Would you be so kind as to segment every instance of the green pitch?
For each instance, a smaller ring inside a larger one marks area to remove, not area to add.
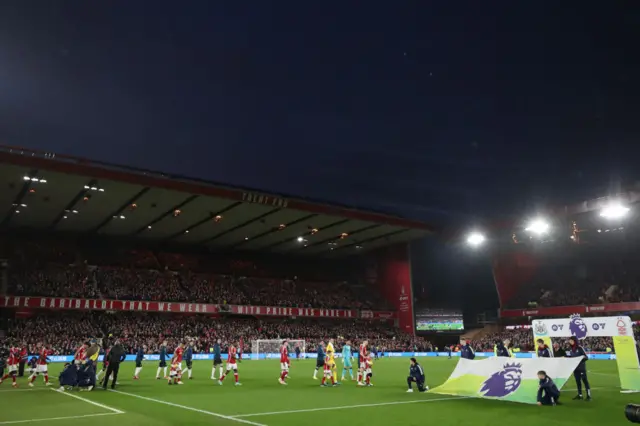
[[[153,425],[293,426],[309,426],[335,424],[355,426],[434,425],[444,426],[453,425],[494,426],[496,422],[507,425],[538,426],[541,422],[548,425],[589,426],[622,425],[626,423],[623,412],[626,402],[638,402],[638,396],[619,394],[615,361],[589,361],[594,400],[590,402],[572,401],[575,387],[572,379],[563,391],[561,407],[539,407],[512,403],[450,397],[426,393],[407,394],[405,384],[409,360],[404,358],[388,358],[374,362],[373,388],[357,388],[354,382],[347,381],[339,388],[321,388],[318,381],[312,380],[315,360],[293,361],[288,386],[278,385],[279,365],[278,361],[245,361],[238,366],[243,387],[233,387],[233,376],[227,377],[223,387],[211,380],[211,361],[194,362],[194,380],[184,380],[183,386],[168,386],[165,380],[155,380],[157,362],[146,362],[139,381],[132,380],[134,363],[123,363],[117,389],[120,393],[105,391],[59,393],[44,387],[40,378],[33,389],[27,387],[26,379],[19,379],[19,389],[13,389],[7,381],[0,386],[0,425],[41,423],[55,426],[78,422],[92,426]],[[457,359],[425,358],[420,360],[427,375],[428,384],[432,387],[443,382],[454,368]],[[52,377],[57,377],[61,364],[51,364]]]

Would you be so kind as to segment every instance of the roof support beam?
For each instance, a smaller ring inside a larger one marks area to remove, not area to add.
[[[351,247],[358,246],[363,246],[368,243],[382,239],[387,239],[390,237],[407,232],[410,229],[400,229],[388,233],[372,237],[356,242],[351,243],[346,245],[336,247],[333,251],[343,250]]]
[[[310,214],[298,219],[291,222],[284,224],[286,225],[285,229],[291,226],[293,226],[299,223],[307,221],[317,216],[316,214]],[[274,233],[279,232],[279,228],[275,228],[271,229],[250,238],[252,242],[258,239]],[[233,249],[237,247],[248,242],[247,240],[243,240],[229,247]]]
[[[68,212],[72,211],[73,208],[82,197],[84,197],[87,192],[83,187],[70,201],[64,208],[56,217],[49,226],[49,230],[53,230],[57,225],[65,216]],[[97,186],[97,180],[93,179],[92,178],[86,186],[93,187]]]
[[[31,185],[31,180],[25,180],[21,189],[15,198],[10,209],[8,210],[0,224],[1,227],[7,226],[12,218],[16,211],[16,206],[20,206],[23,202],[24,197],[28,192]],[[28,176],[35,177],[38,173],[38,169],[31,169]]]
[[[317,246],[329,243],[333,241],[338,241],[341,239],[341,235],[337,235],[330,238],[324,239],[325,240],[315,242],[311,244],[307,245],[307,247],[302,246],[301,248],[306,248],[306,249]],[[349,233],[347,239],[359,233],[367,231],[382,226],[378,224],[373,224],[356,230]]]
[[[324,232],[329,229],[336,227],[348,222],[350,219],[343,219],[330,224],[318,229],[318,232]],[[288,239],[284,239],[267,246],[263,247],[264,250],[268,250],[291,241],[289,237]],[[313,235],[311,230],[301,235],[302,236],[308,236]]]
[[[206,217],[169,236],[164,239],[165,242],[178,237],[208,222],[211,222],[216,216],[220,216],[228,212],[243,203],[239,201],[234,203],[233,203],[222,209],[214,213],[211,213]]]
[[[137,235],[170,215],[173,215],[175,211],[181,209],[193,201],[198,198],[198,195],[191,195],[184,200],[180,203],[167,210],[159,216],[154,219],[150,222],[134,231],[134,232],[129,235],[133,236]]]
[[[225,235],[242,228],[250,224],[263,219],[281,210],[280,208],[276,208],[267,212],[233,227],[219,233],[213,236],[199,242],[197,244],[201,245],[203,244],[207,244]]]
[[[97,226],[93,228],[90,232],[95,233],[108,224],[112,220],[114,216],[119,216],[123,213],[125,209],[132,205],[135,201],[139,199],[146,193],[151,189],[148,187],[144,187],[136,194],[130,198],[117,209],[110,214],[100,222]]]

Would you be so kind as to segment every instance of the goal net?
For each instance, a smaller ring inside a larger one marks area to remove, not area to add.
[[[269,340],[252,340],[252,348],[251,359],[272,358],[279,358],[281,345],[282,345],[283,339],[273,339]],[[306,347],[304,340],[288,340],[289,357],[292,359],[296,358],[296,348],[300,350],[301,356],[305,353]]]

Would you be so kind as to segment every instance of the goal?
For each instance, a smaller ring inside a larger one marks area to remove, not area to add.
[[[252,348],[251,359],[260,359],[279,358],[280,350],[283,340],[284,339],[274,339],[270,340],[252,340]],[[296,347],[300,349],[301,357],[305,353],[306,345],[304,340],[288,340],[289,356],[292,360],[296,357],[295,353]]]

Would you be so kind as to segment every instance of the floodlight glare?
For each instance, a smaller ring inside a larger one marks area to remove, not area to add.
[[[540,219],[539,219],[532,221],[525,229],[526,231],[537,234],[543,234],[547,232],[549,228],[549,224],[545,221]]]
[[[467,238],[467,243],[472,246],[476,247],[484,243],[485,239],[484,235],[481,234],[477,232],[472,232]]]
[[[600,216],[606,218],[611,219],[615,219],[624,217],[628,213],[630,209],[626,207],[619,204],[613,204],[606,207],[601,211]]]

